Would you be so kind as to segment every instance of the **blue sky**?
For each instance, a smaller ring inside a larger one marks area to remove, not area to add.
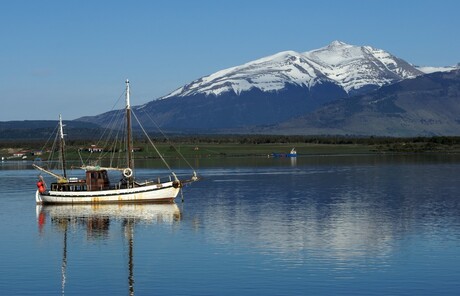
[[[57,119],[59,113],[66,119],[75,119],[82,116],[99,114],[110,110],[123,91],[126,77],[131,80],[132,104],[139,105],[169,93],[189,82],[222,69],[238,65],[285,50],[306,51],[322,47],[335,40],[357,45],[368,45],[385,50],[413,64],[429,66],[445,66],[460,63],[460,1],[452,0],[425,1],[421,0],[378,1],[338,0],[323,1],[217,0],[120,1],[84,0],[74,1],[36,0],[0,0],[0,62],[1,96],[0,121],[35,119]]]

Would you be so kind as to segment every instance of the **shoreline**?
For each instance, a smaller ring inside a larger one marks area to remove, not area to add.
[[[173,148],[168,144],[159,144],[158,148],[163,157],[169,159],[174,159],[178,157],[178,152],[188,159],[202,159],[206,158],[210,159],[237,158],[266,158],[281,159],[294,157],[274,157],[272,153],[288,153],[294,146],[297,151],[297,158],[332,156],[390,156],[419,155],[460,155],[460,145],[450,146],[432,146],[392,145],[388,146],[376,145],[346,144],[318,144],[293,143],[289,144],[201,144],[197,145],[189,144],[178,145]],[[27,154],[23,156],[14,157],[5,153],[5,149],[0,149],[1,163],[9,162],[32,161],[47,161],[47,153],[38,156]],[[157,160],[161,157],[147,150],[143,149],[134,153],[134,159],[139,161],[146,160]],[[74,147],[70,147],[70,151],[65,158],[70,161],[81,161],[80,156],[77,152],[80,148]],[[83,159],[87,159],[92,155],[88,152],[81,152]],[[103,152],[92,153],[93,158],[101,156]],[[106,159],[110,157],[110,153],[106,153],[107,155],[101,159]],[[13,148],[8,148],[8,152],[12,152]],[[16,150],[22,150],[20,147]]]

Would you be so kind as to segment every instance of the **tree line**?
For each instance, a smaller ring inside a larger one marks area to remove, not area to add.
[[[446,146],[460,145],[460,136],[409,137],[404,138],[382,137],[376,137],[372,136],[368,137],[336,136],[298,136],[276,135],[173,135],[167,139],[160,137],[152,137],[153,142],[158,143],[191,144],[246,144],[250,145],[267,144],[290,144],[303,143],[308,144],[343,145],[347,144],[366,145],[416,144],[423,143],[437,145],[448,145]],[[2,139],[0,142],[0,148],[4,148],[19,147],[33,149],[39,149],[45,145],[45,141],[41,140],[15,140],[17,139],[8,140]],[[67,138],[65,143],[69,146],[81,146],[90,145],[98,139],[89,139]],[[147,140],[138,138],[134,138],[134,142],[140,144],[146,144]]]

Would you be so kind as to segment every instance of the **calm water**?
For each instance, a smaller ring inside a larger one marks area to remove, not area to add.
[[[200,173],[206,179],[184,189],[184,204],[179,197],[176,205],[164,205],[52,207],[35,207],[34,195],[37,172],[31,169],[29,163],[3,163],[0,167],[0,230],[3,238],[0,247],[0,290],[3,295],[25,294],[60,295],[284,295],[458,295],[460,288],[460,209],[459,194],[460,156],[341,156],[335,157],[299,157],[295,163],[288,159],[224,159],[218,162],[196,161]],[[147,175],[154,172],[144,167],[138,175]]]

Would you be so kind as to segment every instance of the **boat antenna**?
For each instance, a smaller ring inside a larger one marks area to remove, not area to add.
[[[67,179],[66,170],[65,148],[65,145],[63,129],[62,117],[63,116],[59,115],[59,126],[60,142],[61,158],[62,164],[63,176],[66,180]]]
[[[131,170],[134,168],[133,153],[133,149],[131,121],[131,115],[130,96],[129,81],[127,78],[126,83],[126,118],[127,136],[126,140],[127,144],[127,165]]]

